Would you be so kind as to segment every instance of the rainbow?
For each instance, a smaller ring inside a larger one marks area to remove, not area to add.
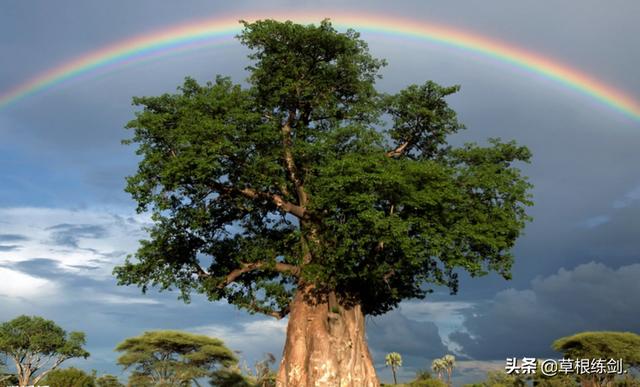
[[[461,30],[439,25],[412,20],[358,13],[357,15],[342,12],[330,19],[338,29],[353,28],[363,32],[371,32],[431,42],[466,51],[476,53],[544,77],[593,99],[640,122],[640,104],[623,92],[573,68],[535,53],[506,44],[497,40]],[[190,48],[214,45],[229,40],[242,29],[238,19],[251,20],[271,18],[278,20],[292,20],[302,23],[316,23],[324,17],[325,13],[318,11],[310,13],[263,14],[258,17],[222,17],[194,22],[131,38],[94,51],[44,72],[0,95],[0,109],[27,97],[72,79],[91,74],[97,70],[115,68],[134,62]]]

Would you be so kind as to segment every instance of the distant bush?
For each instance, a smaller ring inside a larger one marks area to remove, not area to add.
[[[416,380],[411,382],[407,384],[407,387],[447,387],[448,385],[444,382],[438,379],[434,379],[430,378],[428,379]]]
[[[381,384],[381,387],[447,387],[446,383],[438,379],[427,378],[425,379],[417,380],[417,379],[407,383],[401,384]]]
[[[78,368],[70,367],[71,368],[57,369],[53,370],[38,382],[38,385],[42,386],[59,387],[96,387],[94,376]]]
[[[427,370],[421,369],[416,372],[416,379],[414,380],[418,381],[427,380],[432,378],[431,373]]]
[[[96,379],[96,386],[99,387],[125,387],[124,384],[120,383],[118,379],[114,376],[109,374],[104,374],[106,375],[101,376]]]

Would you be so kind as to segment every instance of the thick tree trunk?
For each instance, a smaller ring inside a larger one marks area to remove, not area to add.
[[[285,347],[277,378],[277,387],[380,387],[365,337],[364,316],[359,305],[347,308],[338,305],[334,298],[330,297],[328,302],[312,303],[305,301],[305,290],[299,289],[291,305]]]

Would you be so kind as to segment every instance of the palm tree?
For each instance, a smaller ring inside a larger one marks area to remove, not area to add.
[[[386,365],[391,367],[393,375],[394,380],[394,384],[397,384],[396,370],[397,368],[402,366],[402,358],[400,354],[396,352],[391,352],[393,353],[388,353],[385,358],[385,363]]]
[[[438,379],[442,380],[442,376],[443,372],[445,369],[445,364],[443,360],[444,359],[438,358],[440,359],[434,359],[432,362],[432,370],[437,373]]]
[[[447,380],[449,385],[451,386],[451,378],[453,369],[455,365],[455,358],[453,355],[447,354],[441,359],[444,364],[445,369],[447,373]]]

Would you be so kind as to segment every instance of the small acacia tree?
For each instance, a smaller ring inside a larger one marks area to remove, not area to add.
[[[247,89],[222,76],[204,86],[188,78],[177,94],[133,99],[142,109],[129,124],[141,159],[137,173],[129,178],[127,190],[138,203],[138,211],[152,211],[155,224],[134,257],[114,271],[120,283],[165,289],[178,288],[186,301],[192,291],[203,293],[211,300],[225,299],[240,308],[278,318],[289,317],[286,340],[277,380],[283,386],[375,386],[379,385],[365,338],[364,316],[384,314],[406,298],[423,298],[435,286],[448,286],[454,293],[458,286],[457,268],[478,277],[494,270],[509,279],[512,262],[510,251],[525,224],[530,186],[512,163],[530,160],[528,148],[493,140],[485,147],[469,144],[456,149],[447,144],[447,137],[463,128],[444,98],[458,91],[458,86],[442,87],[433,82],[410,86],[393,96],[377,92],[374,85],[384,61],[373,58],[356,31],[337,32],[329,21],[307,26],[270,20],[246,23],[238,39],[252,51]]]
[[[402,366],[402,358],[400,354],[396,352],[391,352],[393,353],[388,353],[385,357],[385,365],[391,367],[394,381],[394,384],[397,384],[397,377],[396,373],[397,369],[398,368]]]
[[[86,358],[90,355],[83,347],[85,343],[85,335],[81,332],[73,332],[67,333],[52,321],[39,317],[32,317],[23,315],[0,325],[0,352],[5,354],[12,359],[16,367],[19,386],[36,385],[41,379],[68,359],[80,357]]]
[[[238,362],[231,350],[224,346],[221,340],[206,336],[177,331],[151,331],[137,337],[129,338],[117,346],[115,351],[124,352],[118,359],[118,364],[122,365],[125,369],[134,368],[130,381],[135,385],[148,385],[168,387],[189,385],[197,379],[210,376],[221,367],[228,367]]]
[[[606,361],[613,359],[622,359],[623,365],[627,367],[636,367],[640,366],[640,335],[629,332],[616,332],[600,331],[598,332],[584,332],[561,338],[553,342],[552,346],[554,350],[561,352],[566,358],[577,359],[601,359],[605,362],[604,367],[607,369]],[[612,384],[615,373],[600,372],[580,375],[581,384],[585,387],[597,387],[606,386]]]

